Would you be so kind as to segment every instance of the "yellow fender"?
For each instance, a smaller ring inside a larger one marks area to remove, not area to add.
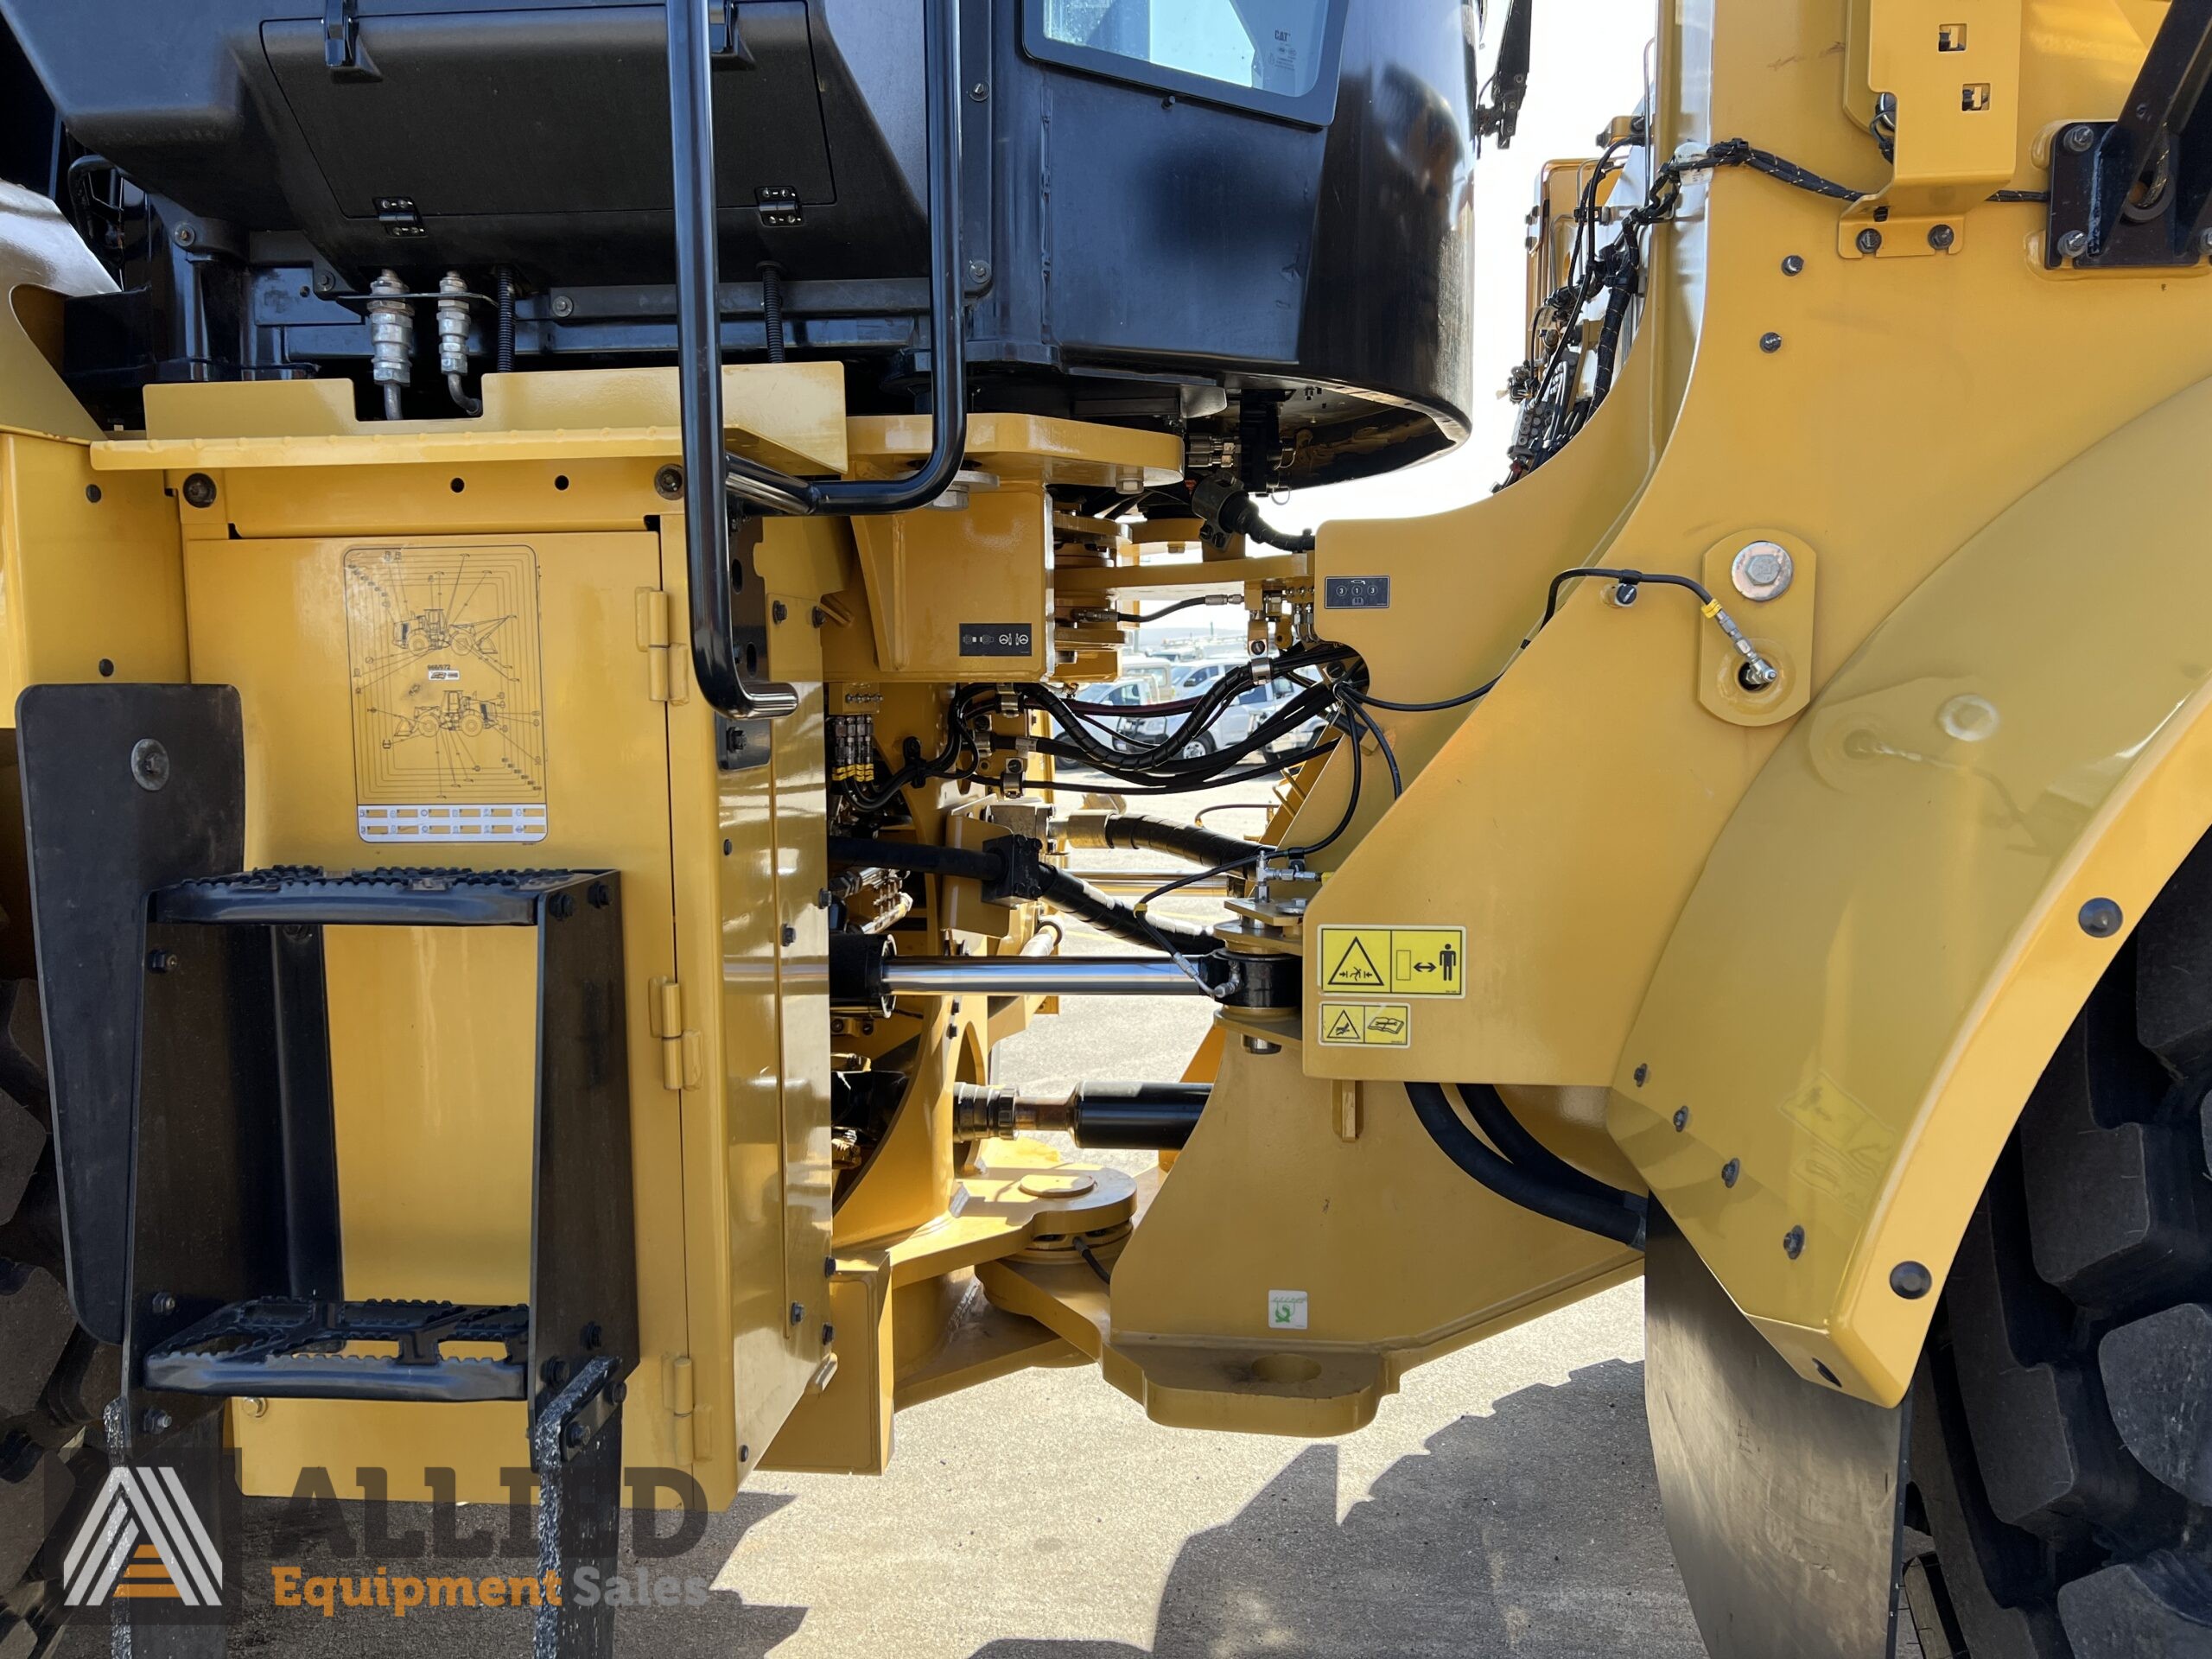
[[[1898,607],[1827,686],[1763,769],[1720,836],[1665,949],[1612,1082],[1611,1132],[1744,1313],[1804,1376],[1888,1407],[1905,1395],[1947,1271],[1974,1205],[2037,1078],[2114,952],[2212,821],[2212,534],[2195,489],[2212,448],[2212,380],[2174,395],[2065,465],[1970,539]]]

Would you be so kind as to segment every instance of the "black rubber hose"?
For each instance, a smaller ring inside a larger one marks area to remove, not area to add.
[[[1645,1241],[1645,1217],[1619,1204],[1558,1185],[1530,1171],[1518,1168],[1486,1145],[1452,1109],[1440,1084],[1409,1082],[1404,1085],[1416,1116],[1439,1148],[1471,1178],[1503,1198],[1529,1211],[1642,1250]]]
[[[1147,921],[1133,910],[1053,866],[1040,866],[1043,896],[1052,904],[1129,943],[1179,956],[1205,956],[1219,949],[1221,942],[1210,933],[1192,931]],[[991,851],[888,842],[855,837],[830,836],[827,853],[832,861],[974,880],[992,886],[1004,879],[1005,868],[1001,855]]]
[[[512,269],[500,264],[494,271],[496,315],[494,367],[498,372],[512,372],[515,367],[516,340],[516,305]]]
[[[1208,956],[1221,949],[1221,942],[1210,932],[1197,932],[1153,921],[1065,872],[1046,866],[1045,897],[1058,907],[1128,942],[1180,957]]]
[[[1102,830],[1106,847],[1162,852],[1207,866],[1248,856],[1262,849],[1258,844],[1241,838],[1210,831],[1194,824],[1174,823],[1144,815],[1122,814],[1107,817]]]
[[[832,862],[882,868],[995,882],[1003,875],[1003,861],[995,855],[980,850],[916,843],[897,842],[860,837],[829,836],[828,855]]]
[[[1563,1186],[1569,1186],[1640,1212],[1646,1205],[1641,1196],[1613,1186],[1584,1173],[1548,1150],[1516,1116],[1493,1085],[1460,1084],[1456,1088],[1477,1126],[1507,1158],[1521,1168]]]

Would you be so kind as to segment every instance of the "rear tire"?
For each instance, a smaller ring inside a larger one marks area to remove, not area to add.
[[[1946,1287],[1914,1389],[1909,1517],[1934,1543],[1907,1567],[1907,1599],[1929,1659],[2212,1659],[2212,1185],[2206,1160],[2212,1090],[2212,837],[2179,870],[2094,989],[2039,1081],[1975,1211]]]
[[[49,1103],[35,986],[30,982],[0,982],[0,1659],[26,1659],[48,1651],[59,1631],[63,1608],[60,1567],[68,1518],[89,1503],[108,1468],[100,1414],[121,1391],[120,1351],[96,1340],[77,1325],[66,1293],[56,1176],[49,1133]]]

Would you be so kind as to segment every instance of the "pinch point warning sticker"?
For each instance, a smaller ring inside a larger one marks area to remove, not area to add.
[[[1409,1003],[1356,1003],[1325,1001],[1320,1005],[1318,1041],[1323,1046],[1409,1046],[1412,1012]]]
[[[1378,993],[1394,996],[1462,997],[1465,995],[1466,935],[1465,927],[1403,927],[1327,926],[1320,927],[1318,969],[1322,992]]]

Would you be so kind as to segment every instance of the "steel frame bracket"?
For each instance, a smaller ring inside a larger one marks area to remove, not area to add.
[[[1972,22],[1960,22],[1945,0],[1853,0],[1846,105],[1855,123],[1873,131],[1893,161],[1891,183],[1849,204],[1839,219],[1838,252],[1847,259],[1955,254],[1965,245],[1968,212],[2012,178],[2017,167],[2022,20],[2018,7],[1975,8]]]

